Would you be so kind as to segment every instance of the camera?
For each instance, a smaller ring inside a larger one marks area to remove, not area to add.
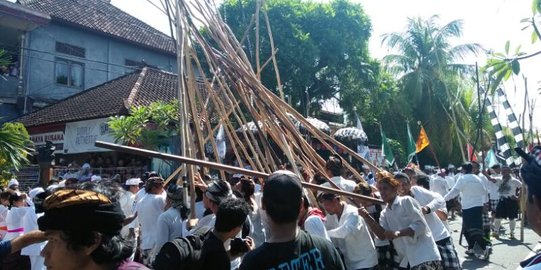
[[[249,251],[249,247],[248,247],[246,239],[238,238],[236,238],[232,240],[230,244],[230,252],[233,253],[244,253]]]

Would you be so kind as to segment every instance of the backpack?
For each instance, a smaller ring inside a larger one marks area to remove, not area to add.
[[[184,237],[174,239],[164,244],[155,258],[153,265],[153,269],[158,270],[193,270],[200,269],[200,265],[201,251],[203,243],[209,234],[210,230],[205,231],[207,232],[198,233]]]

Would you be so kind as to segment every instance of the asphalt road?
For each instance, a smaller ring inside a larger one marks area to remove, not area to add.
[[[488,261],[484,261],[465,254],[466,248],[459,245],[460,230],[462,222],[460,217],[453,221],[450,221],[450,227],[453,232],[452,237],[463,268],[464,270],[473,269],[521,269],[519,263],[523,260],[533,255],[533,252],[541,249],[541,245],[538,241],[541,239],[536,233],[526,226],[524,229],[524,241],[520,242],[520,221],[517,221],[517,227],[515,231],[515,236],[519,239],[513,240],[509,239],[508,235],[501,235],[499,239],[491,238],[491,242],[493,246],[493,252]],[[509,226],[507,221],[503,221],[502,225],[506,230],[506,232],[509,232]],[[466,241],[464,237],[461,244],[466,245]]]

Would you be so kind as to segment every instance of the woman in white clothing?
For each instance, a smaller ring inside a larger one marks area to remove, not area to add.
[[[27,211],[23,218],[23,222],[24,234],[38,229],[37,218],[43,215],[43,209],[42,204],[46,197],[51,194],[49,191],[45,192],[42,187],[32,189],[29,193],[30,198],[31,198],[34,205],[27,208]],[[31,270],[41,270],[46,269],[44,265],[44,258],[40,254],[47,242],[45,241],[38,243],[34,244],[21,249],[21,255],[29,257],[31,264]]]
[[[23,225],[23,219],[28,209],[26,202],[26,194],[22,194],[12,193],[9,199],[10,204],[10,208],[7,215],[6,219],[7,229],[7,233],[4,238],[4,240],[11,240],[23,234],[24,230]],[[3,261],[3,269],[18,270],[18,269],[23,270],[30,269],[30,261],[28,256],[21,256],[20,250],[18,252],[8,255]]]

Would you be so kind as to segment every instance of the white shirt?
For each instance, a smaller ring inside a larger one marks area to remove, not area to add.
[[[326,226],[328,230],[328,234],[331,239],[340,250],[344,256],[346,268],[349,269],[370,268],[378,264],[377,252],[376,250],[367,226],[362,218],[358,214],[357,208],[349,204],[345,204],[340,218],[336,215],[328,215]],[[334,241],[337,239],[344,239],[341,241]]]
[[[135,201],[136,195],[129,191],[125,191],[121,196],[119,200],[120,205],[123,212],[126,217],[129,217],[133,215],[136,201],[136,199]],[[131,223],[124,226],[121,231],[121,235],[124,237],[128,237],[129,229],[137,227],[137,221],[135,220],[131,222]]]
[[[355,182],[351,180],[344,179],[344,178],[340,176],[336,176],[329,179],[334,183],[341,189],[345,191],[352,192],[356,186]],[[320,186],[328,187],[332,187],[330,183],[326,182],[327,183],[324,183]]]
[[[23,218],[23,224],[24,232],[29,232],[33,230],[37,230],[38,226],[37,222],[38,216],[35,212],[35,211],[34,207],[30,207],[27,212]],[[47,243],[47,241],[46,241],[35,244],[26,247],[21,250],[21,255],[30,256],[40,256],[41,251]],[[39,216],[43,216],[43,213],[40,213]]]
[[[9,209],[5,206],[1,204],[0,205],[0,226],[3,227],[8,226],[6,225],[6,221],[8,210]],[[7,232],[7,229],[4,229],[0,230],[0,239],[3,239]]]
[[[472,174],[465,174],[460,177],[455,185],[444,197],[446,201],[450,200],[456,197],[460,194],[461,198],[462,209],[469,209],[475,207],[483,206],[486,201],[488,197],[488,193],[483,182],[479,176]]]
[[[30,207],[13,207],[7,212],[6,222],[8,230],[8,231],[3,240],[11,240],[23,234],[24,230],[23,225],[23,219]],[[12,232],[9,231],[11,230]]]
[[[484,186],[487,192],[486,198],[485,199],[485,203],[489,203],[489,188],[490,188],[489,184],[491,183],[486,176],[481,173],[477,174],[477,176],[481,179]]]
[[[451,236],[445,225],[438,217],[435,212],[436,210],[440,209],[445,208],[445,202],[442,197],[438,193],[432,192],[421,187],[417,186],[412,186],[410,190],[415,200],[423,207],[427,207],[431,209],[430,213],[423,215],[435,241],[442,240]]]
[[[138,214],[137,218],[141,226],[141,247],[143,250],[152,249],[155,247],[156,241],[157,225],[157,221],[159,216],[163,211],[165,205],[165,201],[164,197],[160,195],[150,194],[146,194],[136,206],[136,211]]]
[[[482,179],[484,180],[486,179],[488,183],[486,185],[487,188],[489,193],[490,199],[491,200],[499,200],[500,198],[500,194],[498,191],[499,187],[498,182],[494,183],[495,182],[490,181],[483,175],[484,178]],[[491,175],[491,178],[496,179],[501,179],[501,175],[497,174],[499,175]]]
[[[449,175],[445,177],[445,181],[446,180],[449,187],[449,190],[455,185],[456,181],[456,179],[454,175],[452,176]],[[444,196],[443,194],[442,196]]]
[[[324,224],[320,217],[312,215],[312,216],[307,217],[304,223],[304,230],[310,234],[313,235],[323,238],[327,239],[327,240],[331,241],[328,234]]]
[[[205,211],[206,210],[204,205],[203,201],[198,201],[200,202],[195,202],[195,210],[197,220],[202,218]]]
[[[392,240],[394,246],[397,252],[401,267],[405,267],[409,264],[411,268],[425,262],[441,260],[440,255],[430,230],[422,214],[420,205],[416,200],[408,196],[402,197],[397,196],[392,204],[387,207],[381,212],[380,221],[381,226],[386,230],[391,231],[401,230],[409,227],[415,232],[413,237],[405,236]]]
[[[438,175],[437,175],[433,178],[431,178],[430,183],[430,191],[436,192],[437,193],[441,195],[442,197],[445,196],[450,189],[450,187],[447,182],[444,178]]]
[[[167,242],[180,237],[187,235],[186,222],[181,218],[179,209],[173,208],[172,207],[159,215],[157,225],[156,241],[155,254],[157,254],[163,245]]]
[[[500,196],[506,198],[517,195],[517,189],[521,188],[522,187],[522,183],[518,180],[516,178],[510,177],[510,178],[506,185],[502,186],[504,183],[503,177],[502,179],[498,179],[497,182],[499,188]]]

